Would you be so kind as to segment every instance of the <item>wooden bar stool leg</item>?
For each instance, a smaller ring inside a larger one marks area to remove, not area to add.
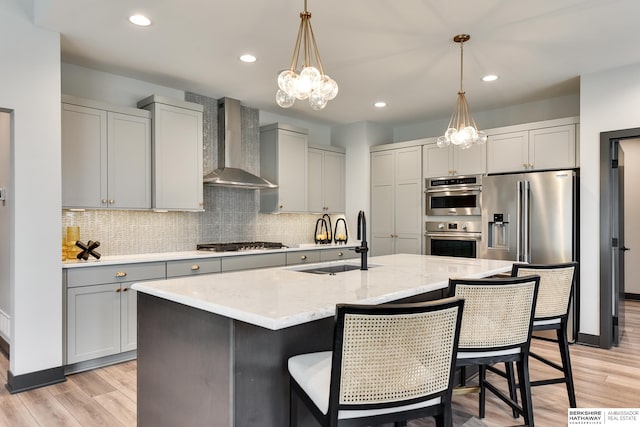
[[[486,392],[486,365],[479,365],[479,384],[480,388],[479,399],[479,418],[485,418],[485,414]]]
[[[566,381],[566,386],[568,394],[569,403],[571,408],[576,408],[576,401],[570,358],[568,341],[566,333],[566,327],[563,326],[561,329],[557,330],[557,335],[563,370]]]
[[[513,366],[513,362],[505,362],[505,371],[507,379],[508,384],[509,396],[516,404],[518,401],[514,370]],[[519,415],[515,409],[512,409],[513,417],[518,419]]]
[[[529,427],[534,427],[532,399],[528,363],[528,357],[524,357],[521,361],[516,362],[516,366],[518,373],[518,378],[523,412],[524,424]]]

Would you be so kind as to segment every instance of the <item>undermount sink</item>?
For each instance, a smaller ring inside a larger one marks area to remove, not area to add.
[[[340,264],[338,265],[322,266],[310,267],[302,269],[297,269],[297,271],[308,273],[319,274],[332,274],[354,270],[360,269],[360,265],[350,264]],[[369,268],[375,267],[378,265],[369,265]]]

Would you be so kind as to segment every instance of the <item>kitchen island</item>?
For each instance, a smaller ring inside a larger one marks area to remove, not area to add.
[[[358,265],[355,261],[233,272],[225,274],[136,283],[133,287],[138,293],[138,426],[208,425],[213,426],[288,426],[288,390],[287,359],[294,354],[332,349],[333,319],[336,303],[380,304],[395,301],[422,301],[442,298],[450,277],[479,278],[510,271],[512,262],[504,261],[410,255],[390,255],[369,258],[369,271],[356,269],[332,274],[317,274],[318,267]],[[303,414],[302,426],[315,424]],[[313,274],[304,270],[316,270]]]

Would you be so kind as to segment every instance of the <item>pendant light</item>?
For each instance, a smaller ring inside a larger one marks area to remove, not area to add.
[[[464,43],[471,39],[469,34],[461,34],[454,36],[453,41],[460,44],[460,87],[452,116],[445,134],[437,138],[437,146],[443,148],[453,144],[463,149],[469,148],[474,144],[484,144],[487,140],[487,135],[482,131],[478,131],[475,121],[470,114],[468,105],[463,88],[463,47]]]
[[[285,108],[291,107],[297,99],[301,100],[308,99],[311,106],[314,110],[320,110],[326,107],[328,101],[334,99],[338,93],[338,84],[326,74],[323,69],[311,24],[311,14],[307,9],[307,1],[304,0],[304,11],[300,13],[301,20],[290,67],[280,73],[277,80],[279,89],[276,94],[276,101],[279,106]],[[299,61],[302,54],[302,62]]]

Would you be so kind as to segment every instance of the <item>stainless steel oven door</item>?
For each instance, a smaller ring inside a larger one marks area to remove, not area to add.
[[[425,244],[425,254],[430,255],[449,256],[458,257],[477,258],[479,254],[479,246],[481,238],[481,233],[455,233],[455,234],[443,232],[425,232],[426,239]]]
[[[433,190],[427,191],[426,196],[426,214],[434,216],[441,215],[455,215],[459,216],[474,215],[481,215],[481,189],[470,189],[460,190],[456,189],[451,191]]]

